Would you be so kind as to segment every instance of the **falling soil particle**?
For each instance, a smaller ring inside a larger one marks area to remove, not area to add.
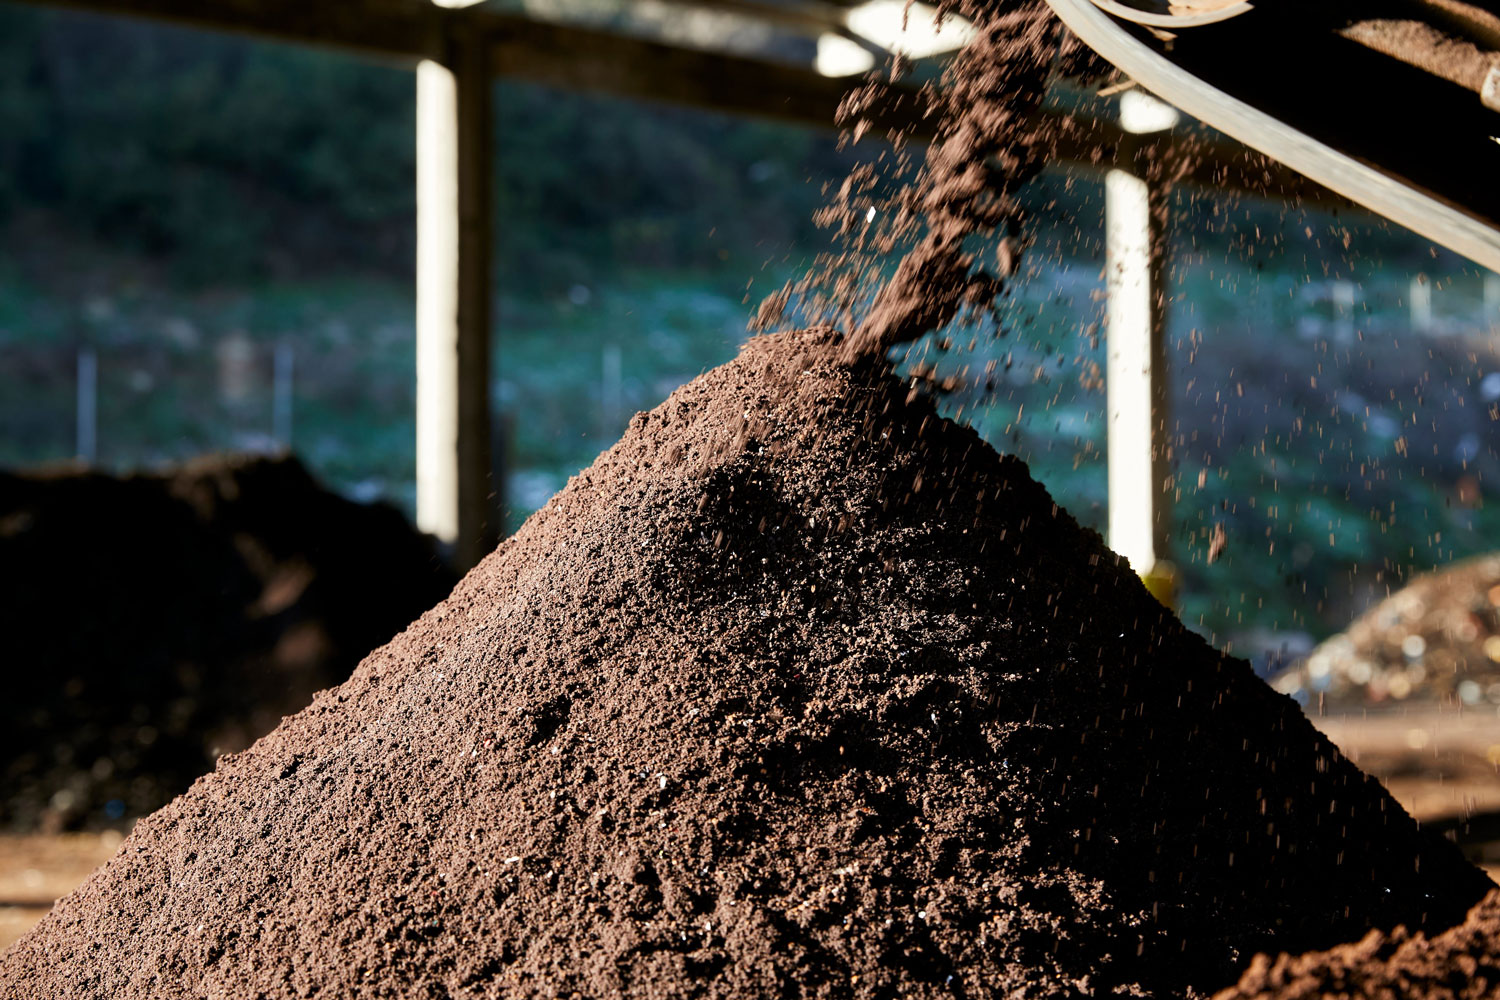
[[[1275,958],[1258,956],[1237,987],[1220,993],[1214,1000],[1488,1000],[1500,994],[1500,893],[1491,893],[1462,924],[1432,939],[1402,930],[1387,934],[1372,931],[1358,942],[1340,946],[1326,952]]]
[[[1167,614],[1093,533],[1079,527],[1025,472],[870,361],[843,362],[835,335],[817,332],[760,338],[650,412],[432,610],[311,706],[136,827],[118,855],[0,959],[0,995],[64,997],[859,996],[1196,996],[1232,984],[1257,951],[1326,948],[1376,927],[1454,925],[1491,885],[1447,843],[1428,836],[1242,662],[1218,654]]]
[[[960,15],[974,27],[969,42],[946,63],[939,84],[912,91],[902,82],[909,65],[898,59],[888,77],[873,77],[846,96],[837,111],[843,142],[853,145],[868,136],[891,140],[890,150],[858,162],[815,218],[835,234],[837,251],[819,256],[810,269],[763,302],[755,322],[759,330],[802,321],[853,332],[840,346],[845,357],[863,353],[881,355],[894,345],[908,343],[953,323],[972,326],[997,318],[996,306],[1018,266],[1024,213],[1019,190],[1046,165],[1060,141],[1083,144],[1083,126],[1071,117],[1038,115],[1051,75],[1062,64],[1087,73],[1079,46],[1040,0],[987,3],[976,0],[946,0],[938,6],[942,16]],[[902,109],[915,124],[903,132],[883,132],[877,125]],[[910,141],[919,129],[928,142],[917,168]],[[945,339],[933,345],[942,354],[952,347]]]

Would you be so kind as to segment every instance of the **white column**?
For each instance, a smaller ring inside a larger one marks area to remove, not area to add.
[[[84,347],[78,350],[76,365],[76,408],[75,451],[77,459],[91,466],[97,461],[97,354],[92,348]]]
[[[1152,479],[1152,327],[1154,320],[1150,274],[1150,194],[1146,181],[1117,168],[1106,175],[1107,335],[1106,389],[1108,417],[1108,537],[1111,548],[1127,558],[1138,574],[1150,571],[1157,560],[1154,525],[1157,488]]]
[[[455,34],[444,61],[424,60],[417,67],[417,170],[416,465],[418,526],[452,546],[455,563],[466,570],[492,548],[497,526],[491,493],[489,387],[490,78],[483,39]]]
[[[451,70],[436,61],[424,60],[417,67],[416,175],[417,179],[416,346],[416,515],[418,527],[451,545],[458,538],[458,408],[456,404],[458,376],[457,271],[458,264],[457,147],[457,109],[456,82]]]
[[[1166,210],[1147,177],[1136,168],[1137,141],[1127,139],[1105,181],[1106,275],[1106,373],[1108,500],[1108,538],[1111,548],[1127,558],[1135,572],[1150,577],[1168,557],[1170,486],[1165,347],[1165,296]],[[1121,126],[1129,136],[1169,129],[1176,121],[1176,111],[1136,89],[1121,96]]]

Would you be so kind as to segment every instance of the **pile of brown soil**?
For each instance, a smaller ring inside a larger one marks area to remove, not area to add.
[[[1273,686],[1329,711],[1349,711],[1373,708],[1406,708],[1413,704],[1463,706],[1493,711],[1500,702],[1500,554],[1491,554],[1464,561],[1417,578],[1365,613],[1344,631],[1320,644],[1307,658],[1273,679]]]
[[[1491,893],[1460,926],[1433,938],[1400,930],[1387,934],[1373,931],[1357,942],[1322,952],[1293,957],[1283,954],[1274,960],[1259,955],[1238,985],[1218,995],[1215,1000],[1446,1000],[1488,1000],[1500,994],[1500,893]]]
[[[346,679],[360,659],[449,592],[456,578],[439,560],[432,544],[390,506],[356,504],[322,488],[294,458],[212,457],[160,475],[111,476],[68,469],[23,475],[0,472],[0,632],[6,669],[0,712],[0,825],[19,830],[108,826],[158,808],[211,768],[219,753],[242,749],[309,702],[314,692]]]
[[[1215,652],[1163,610],[1099,540],[1056,506],[1018,461],[1000,456],[874,362],[839,363],[830,333],[764,337],[633,422],[626,435],[409,630],[365,660],[350,679],[137,827],[118,855],[0,960],[0,994],[22,996],[835,996],[1196,996],[1233,982],[1257,950],[1326,947],[1380,925],[1451,926],[1491,885],[1446,843],[1428,836],[1243,663]]]

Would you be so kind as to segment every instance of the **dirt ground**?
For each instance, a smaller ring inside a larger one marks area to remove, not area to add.
[[[93,869],[113,855],[123,838],[116,830],[99,833],[0,837],[0,950],[22,935],[49,910],[54,901],[81,883]]]
[[[1422,821],[1437,824],[1462,844],[1467,854],[1500,881],[1500,805],[1500,715],[1483,711],[1468,712],[1415,710],[1402,714],[1323,717],[1316,724],[1361,767],[1381,778],[1402,806]],[[54,900],[69,892],[115,852],[122,838],[116,831],[95,834],[0,837],[0,950],[16,940],[47,912]]]
[[[1458,842],[1467,856],[1500,880],[1500,715],[1489,705],[1474,710],[1415,706],[1402,713],[1332,716],[1317,721],[1317,725],[1365,771],[1379,778],[1397,800],[1415,817],[1442,830],[1446,836]]]

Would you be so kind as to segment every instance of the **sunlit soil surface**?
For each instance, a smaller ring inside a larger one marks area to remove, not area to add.
[[[1438,825],[1460,841],[1467,855],[1500,880],[1500,823],[1490,817],[1500,818],[1500,717],[1489,711],[1458,711],[1415,707],[1403,714],[1330,716],[1315,719],[1316,725],[1362,768],[1380,778],[1403,807],[1420,820]],[[71,891],[117,850],[121,835],[110,831],[100,834],[0,836],[0,949],[8,946],[34,925],[57,899]]]

